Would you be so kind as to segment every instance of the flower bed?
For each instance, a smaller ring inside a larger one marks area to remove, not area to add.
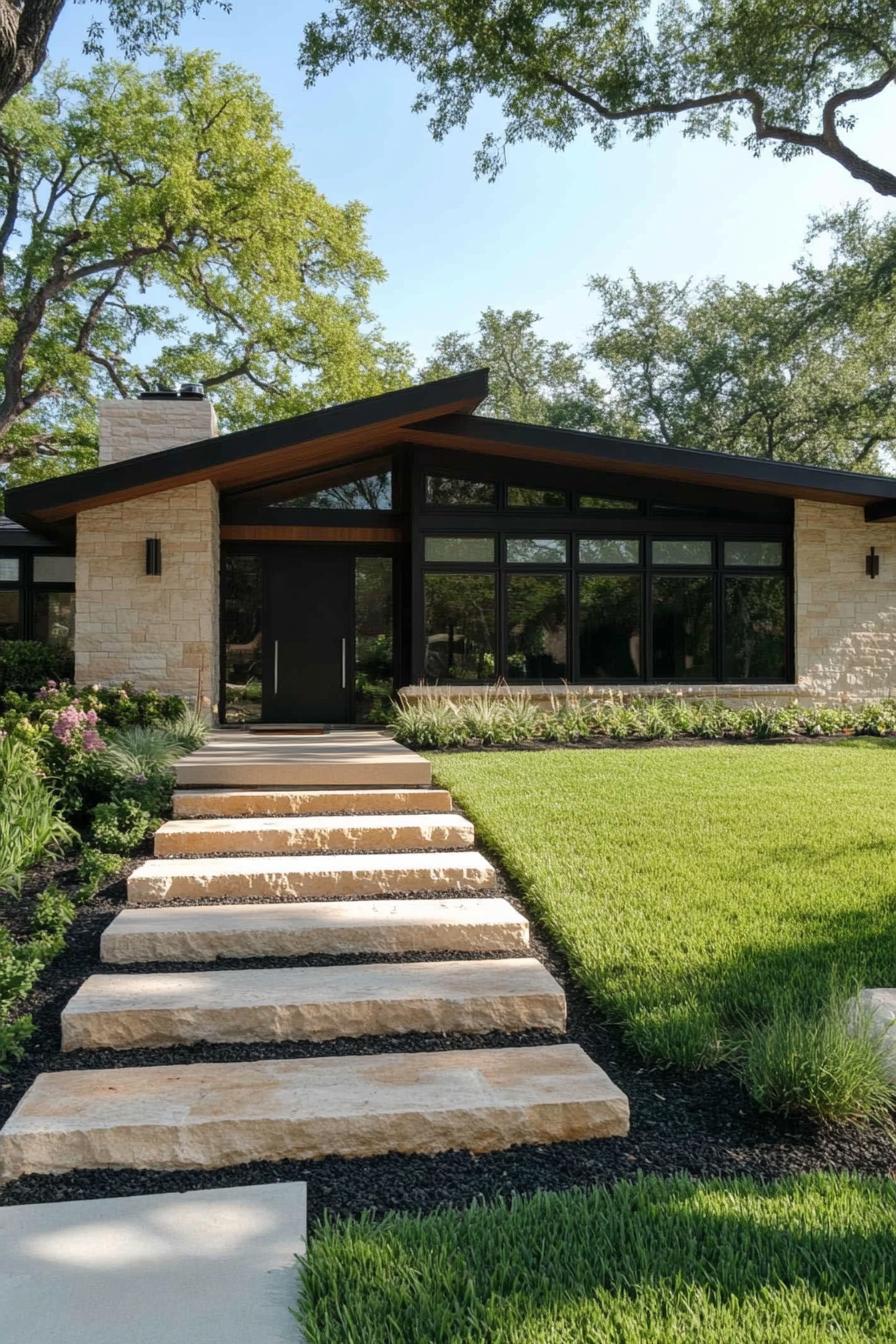
[[[417,750],[483,746],[517,746],[535,742],[550,743],[653,741],[682,739],[733,740],[798,739],[845,735],[889,736],[896,733],[896,700],[890,699],[858,705],[813,706],[752,704],[734,708],[718,700],[688,701],[682,696],[620,698],[613,695],[603,699],[567,694],[546,704],[536,702],[527,691],[511,692],[504,688],[472,697],[422,700],[401,699],[394,705],[390,720],[398,741]]]
[[[199,715],[189,713],[180,697],[135,691],[130,687],[76,689],[68,683],[49,680],[32,694],[9,691],[0,700],[0,1063],[20,1055],[32,1027],[20,1008],[42,970],[59,952],[78,906],[92,897],[154,829],[170,808],[173,760],[202,743],[207,731]],[[75,876],[64,891],[54,880],[35,891],[32,869],[80,847]]]

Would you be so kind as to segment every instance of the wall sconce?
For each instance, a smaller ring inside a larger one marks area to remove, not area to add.
[[[865,563],[865,571],[867,576],[871,578],[875,578],[879,576],[880,562],[880,557],[876,553],[875,548],[872,546],[866,556]]]
[[[146,538],[145,545],[145,571],[148,576],[160,576],[162,568],[161,541],[157,536],[153,538]]]

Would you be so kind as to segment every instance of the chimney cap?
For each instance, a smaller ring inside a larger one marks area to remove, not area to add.
[[[144,400],[169,399],[177,399],[179,393],[174,389],[160,385],[154,390],[148,391],[144,391],[139,394],[139,399]]]
[[[203,382],[193,381],[181,383],[179,394],[181,398],[188,399],[204,399],[205,395],[205,390]]]

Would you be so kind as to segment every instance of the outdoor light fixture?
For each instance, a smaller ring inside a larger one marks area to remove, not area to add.
[[[875,578],[879,575],[880,563],[880,557],[876,553],[875,549],[872,545],[867,555],[865,561],[865,571],[867,576],[871,578]]]
[[[148,576],[160,576],[162,567],[161,542],[157,536],[152,538],[146,538],[145,547],[145,571]]]

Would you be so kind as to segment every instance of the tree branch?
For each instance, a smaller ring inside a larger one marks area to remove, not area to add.
[[[48,40],[66,0],[0,0],[0,109],[34,78],[46,59]]]

